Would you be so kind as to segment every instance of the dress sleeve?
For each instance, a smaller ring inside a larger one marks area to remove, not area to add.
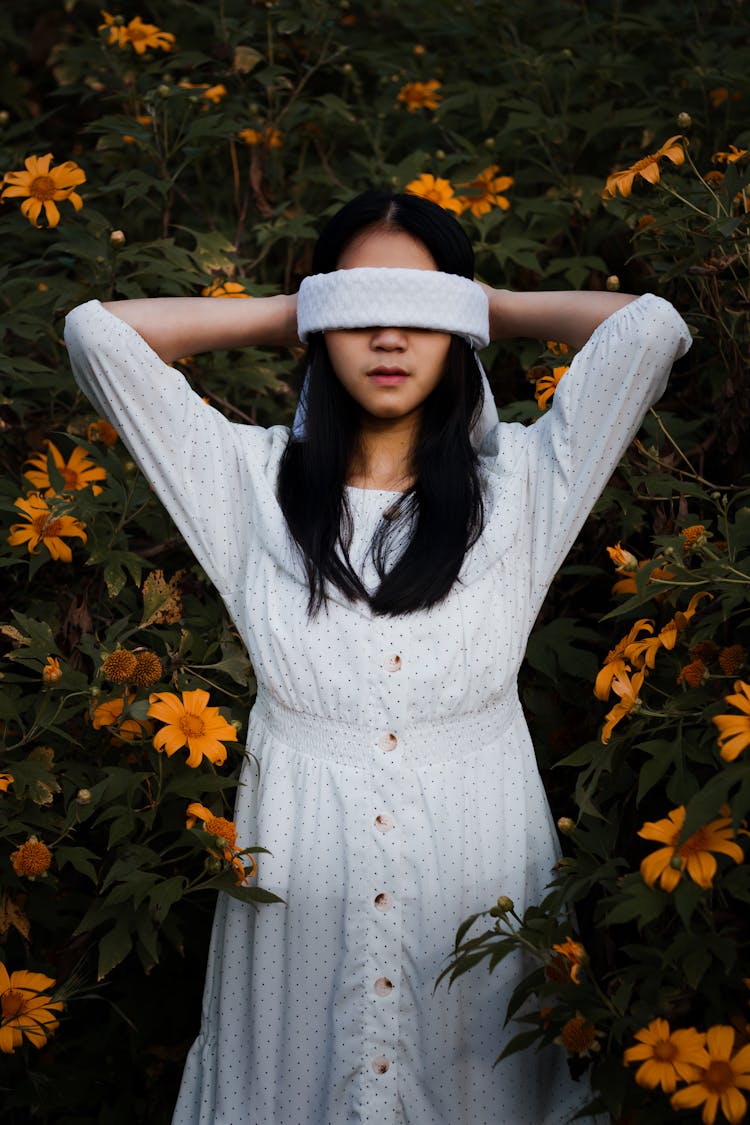
[[[588,515],[639,428],[648,408],[663,394],[672,365],[689,349],[692,340],[687,325],[667,301],[648,293],[618,310],[599,325],[559,382],[550,412],[528,429],[525,466],[529,524],[529,574],[534,616],[539,608],[550,582],[563,562]]]
[[[65,339],[75,379],[100,415],[112,423],[197,559],[222,595],[234,588],[240,579],[239,568],[248,551],[256,477],[265,477],[273,431],[231,423],[196,394],[181,373],[164,363],[132,327],[103,308],[97,300],[75,308],[66,318]]]

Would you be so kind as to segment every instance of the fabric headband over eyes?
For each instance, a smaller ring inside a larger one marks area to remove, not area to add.
[[[469,278],[432,270],[377,267],[362,267],[313,275],[302,281],[298,295],[297,318],[299,339],[304,342],[314,332],[348,328],[389,327],[419,328],[452,333],[463,337],[475,348],[483,348],[490,342],[488,299],[481,286]]]

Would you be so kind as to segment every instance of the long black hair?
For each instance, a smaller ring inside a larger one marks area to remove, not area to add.
[[[291,437],[280,463],[278,493],[280,505],[305,567],[310,592],[308,612],[314,615],[325,601],[328,583],[350,600],[366,600],[375,614],[396,616],[428,608],[444,600],[457,579],[466,553],[479,537],[485,518],[477,456],[470,440],[470,431],[482,407],[482,377],[470,346],[462,337],[452,336],[444,376],[423,403],[418,434],[411,458],[415,482],[399,502],[397,518],[383,518],[375,533],[370,549],[381,584],[370,596],[348,558],[353,526],[345,485],[359,446],[360,408],[334,374],[322,333],[313,333],[309,340],[305,427],[300,439]],[[312,273],[334,272],[344,250],[357,234],[369,228],[406,231],[424,245],[441,271],[473,278],[473,252],[470,241],[455,218],[440,206],[417,196],[372,190],[351,200],[328,222],[315,247]],[[388,569],[388,558],[399,555]]]

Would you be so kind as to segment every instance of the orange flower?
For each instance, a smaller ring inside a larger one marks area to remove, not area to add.
[[[729,151],[721,151],[714,153],[711,157],[712,162],[728,164],[737,162],[747,153],[748,149],[740,149],[733,145],[729,145]]]
[[[49,848],[35,836],[31,836],[12,853],[10,857],[13,868],[17,875],[33,879],[40,876],[45,876],[51,864],[52,854]]]
[[[597,1031],[596,1026],[579,1013],[574,1017],[568,1020],[563,1026],[559,1036],[553,1041],[565,1047],[570,1054],[582,1056],[594,1051],[600,1050],[600,1044],[597,1040],[601,1037],[601,1032]]]
[[[645,672],[637,672],[630,678],[624,673],[612,677],[611,690],[620,697],[620,701],[607,713],[601,735],[601,742],[606,745],[609,741],[613,730],[620,720],[640,706],[639,693],[643,683]]]
[[[63,1011],[63,1001],[54,1001],[48,993],[55,984],[54,979],[40,973],[21,970],[9,974],[5,965],[0,961],[0,1051],[9,1055],[22,1044],[24,1035],[33,1046],[40,1048],[59,1025],[56,1013]]]
[[[743,665],[745,658],[745,648],[739,644],[735,644],[722,648],[718,654],[718,662],[722,672],[727,676],[736,674]]]
[[[508,199],[502,193],[514,184],[513,176],[497,176],[500,170],[498,165],[491,165],[478,174],[474,180],[459,186],[471,188],[473,194],[459,197],[465,209],[469,209],[474,216],[480,217],[490,211],[493,206],[497,206],[506,211],[511,207]]]
[[[661,647],[670,651],[674,649],[679,633],[685,630],[697,611],[700,600],[704,597],[713,597],[708,592],[704,591],[692,596],[686,611],[677,611],[672,619],[664,625],[657,636],[634,642],[626,647],[625,657],[639,668],[645,665],[649,668],[654,669],[656,656]]]
[[[206,297],[227,298],[250,298],[251,294],[247,293],[242,283],[230,281],[223,281],[216,279],[208,286],[203,288],[201,292],[202,296]]]
[[[553,944],[552,949],[568,962],[570,979],[574,984],[580,984],[580,968],[587,963],[588,957],[584,948],[580,943],[576,942],[571,937],[566,937],[565,941],[560,944]]]
[[[413,113],[422,108],[433,110],[437,109],[442,96],[437,92],[441,87],[441,83],[435,79],[427,82],[411,82],[404,85],[398,93],[397,100],[405,104],[408,112]]]
[[[635,572],[622,572],[618,570],[617,573],[623,573],[623,577],[613,584],[611,593],[615,594],[633,594],[637,593],[637,585],[635,576]],[[674,573],[665,568],[656,568],[649,573],[648,582],[660,580],[668,581],[674,578]],[[646,566],[649,560],[639,561],[636,569]],[[660,595],[654,595],[658,598]]]
[[[222,99],[227,95],[227,89],[223,84],[219,83],[208,87],[204,91],[201,96],[214,104],[219,104]]]
[[[684,150],[680,142],[684,140],[684,136],[676,135],[667,140],[656,152],[639,160],[628,169],[614,172],[607,179],[605,187],[602,192],[602,198],[606,200],[614,197],[618,192],[623,196],[630,196],[636,175],[652,184],[659,182],[660,178],[659,160],[666,158],[674,164],[679,165],[683,163],[685,158]]]
[[[454,188],[447,179],[436,177],[431,174],[424,173],[406,185],[404,191],[425,198],[454,213],[461,214],[465,208],[463,203],[455,195]]]
[[[0,774],[0,792],[6,792],[14,780],[12,773],[4,772]]]
[[[260,131],[250,128],[241,130],[238,134],[239,138],[250,146],[262,145],[268,149],[274,149],[282,147],[284,135],[281,130],[269,126]]]
[[[653,622],[649,619],[640,619],[635,622],[626,636],[622,638],[608,654],[595,682],[594,693],[597,698],[603,701],[608,699],[612,686],[612,680],[626,675],[630,670],[630,665],[625,656],[625,649],[629,647],[642,631],[653,632]]]
[[[684,528],[679,532],[683,540],[682,549],[684,553],[694,550],[704,545],[707,541],[707,535],[705,526],[699,524]]]
[[[69,515],[57,516],[40,495],[31,493],[31,496],[18,498],[14,503],[28,523],[11,525],[7,541],[12,547],[26,543],[30,554],[36,553],[37,547],[41,544],[47,549],[53,559],[65,562],[72,562],[72,552],[69,546],[63,542],[63,537],[76,537],[86,541],[85,524]]]
[[[658,881],[663,890],[669,892],[673,891],[682,878],[683,870],[695,882],[704,889],[711,889],[717,868],[717,863],[712,853],[716,852],[727,855],[739,864],[744,858],[742,850],[736,842],[731,817],[723,816],[702,827],[681,844],[679,842],[685,818],[685,807],[681,806],[671,811],[666,818],[656,822],[646,822],[638,832],[639,837],[665,844],[642,861],[640,869],[644,881],[651,887]]]
[[[53,463],[63,479],[63,490],[78,491],[91,485],[93,494],[98,495],[102,493],[102,487],[94,482],[106,480],[106,470],[89,459],[89,456],[81,446],[76,446],[66,463],[62,454],[51,440],[46,440],[47,453],[39,452],[26,462],[34,467],[23,474],[34,487],[48,497],[55,495],[57,490],[51,483],[48,464],[48,456],[52,458]]]
[[[114,737],[115,741],[122,742],[132,741],[150,734],[153,729],[153,724],[140,720],[128,715],[122,719],[125,702],[124,697],[116,697],[109,700],[105,700],[96,707],[91,721],[95,730],[104,727],[113,727],[115,732]],[[129,692],[127,702],[131,703],[135,697],[135,693]]]
[[[171,33],[160,30],[156,25],[144,23],[138,15],[126,25],[122,23],[121,18],[112,15],[102,10],[101,14],[105,22],[97,26],[99,30],[108,29],[108,45],[115,45],[124,49],[129,43],[138,54],[142,55],[150,48],[168,51],[173,49],[176,37]]]
[[[42,678],[45,683],[50,684],[58,682],[62,677],[62,672],[59,660],[51,655],[47,657],[45,665],[42,670]]]
[[[237,885],[246,884],[251,876],[255,875],[257,868],[253,857],[249,855],[250,867],[248,874],[240,857],[243,853],[236,854],[236,824],[222,817],[218,817],[204,805],[194,802],[189,805],[187,811],[186,828],[192,829],[198,818],[204,822],[204,831],[215,837],[221,848],[221,854],[209,848],[209,854],[225,861],[233,868]]]
[[[43,207],[48,227],[53,228],[60,222],[60,214],[55,202],[70,201],[77,212],[83,207],[83,201],[74,188],[85,182],[86,174],[74,161],[67,161],[55,167],[50,167],[52,153],[40,157],[30,156],[24,160],[26,171],[5,172],[2,199],[27,196],[20,210],[35,228],[39,226],[38,219]]]
[[[735,1036],[734,1028],[724,1025],[715,1025],[706,1032],[707,1063],[700,1071],[697,1081],[674,1093],[670,1099],[673,1109],[694,1109],[703,1104],[702,1120],[705,1125],[713,1125],[719,1105],[729,1125],[738,1125],[745,1120],[747,1105],[746,1097],[739,1090],[750,1089],[750,1045],[746,1045],[732,1055]]]
[[[707,1065],[708,1057],[704,1049],[705,1036],[694,1028],[676,1030],[671,1033],[669,1022],[657,1017],[634,1035],[639,1044],[624,1051],[623,1061],[625,1065],[637,1062],[641,1063],[635,1074],[635,1080],[639,1085],[651,1089],[659,1087],[666,1093],[671,1093],[676,1089],[677,1081],[692,1082],[699,1076],[700,1068]]]
[[[712,720],[719,730],[718,740],[721,757],[726,761],[734,761],[739,755],[750,743],[750,684],[738,679],[734,685],[734,694],[725,696],[726,702],[742,711],[742,715],[715,715]]]
[[[222,743],[237,740],[237,731],[219,714],[219,707],[208,707],[209,693],[201,689],[182,692],[182,699],[170,691],[150,694],[148,715],[166,724],[153,739],[154,747],[170,756],[187,744],[188,750],[187,765],[193,768],[199,765],[204,757],[216,765],[222,765],[226,758],[226,748]]]
[[[676,680],[677,684],[684,683],[689,687],[696,688],[702,684],[706,675],[707,669],[703,660],[697,658],[681,668]]]
[[[708,92],[708,97],[713,108],[717,108],[730,99],[736,101],[740,100],[742,95],[740,91],[734,91],[730,92],[726,87],[717,87]]]
[[[115,445],[118,439],[118,435],[116,430],[109,422],[101,418],[87,426],[87,440],[91,442],[98,441],[107,447],[111,447]]]
[[[637,569],[638,565],[638,561],[632,553],[622,547],[620,541],[613,547],[606,546],[606,549],[618,572],[629,571],[633,571]]]
[[[569,368],[569,365],[562,365],[554,368],[541,376],[535,380],[535,398],[540,410],[546,410],[549,400],[553,396],[560,381]]]

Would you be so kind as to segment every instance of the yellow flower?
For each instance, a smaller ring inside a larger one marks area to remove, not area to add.
[[[268,149],[282,148],[284,135],[281,130],[269,126],[260,131],[250,128],[241,130],[238,134],[239,138],[250,146],[262,145]]]
[[[750,743],[750,684],[738,679],[734,685],[734,694],[725,696],[726,702],[740,710],[744,714],[738,715],[715,715],[712,720],[719,730],[718,740],[721,757],[726,761],[734,761],[739,755]]]
[[[465,208],[463,203],[455,196],[454,188],[447,179],[436,177],[430,174],[425,173],[405,186],[405,191],[429,200],[448,210],[460,215]]]
[[[433,110],[437,109],[442,96],[437,92],[441,87],[441,83],[435,79],[427,82],[411,82],[404,85],[398,93],[397,100],[405,104],[408,112],[413,113],[422,108]]]
[[[747,153],[748,149],[740,149],[733,145],[729,145],[729,151],[720,151],[713,154],[711,158],[712,162],[717,163],[723,163],[727,164],[737,162]]]
[[[709,1028],[706,1034],[706,1047],[708,1062],[701,1070],[697,1081],[674,1093],[670,1099],[673,1109],[694,1109],[703,1104],[702,1120],[705,1125],[713,1125],[719,1105],[729,1125],[739,1125],[745,1118],[747,1103],[741,1089],[750,1089],[750,1045],[746,1045],[733,1055],[735,1029],[725,1025],[716,1025]]]
[[[48,465],[48,455],[52,457],[53,462],[64,481],[63,490],[78,491],[91,485],[93,494],[98,495],[102,493],[102,487],[94,482],[106,480],[107,473],[104,468],[95,464],[81,446],[76,446],[66,463],[62,454],[51,440],[45,440],[48,453],[40,452],[29,458],[27,463],[34,467],[23,474],[37,490],[44,491],[44,495],[48,497],[55,495],[56,491],[50,480]]]
[[[553,1041],[565,1047],[570,1054],[581,1055],[600,1050],[600,1044],[597,1040],[601,1037],[601,1032],[596,1030],[596,1026],[579,1013],[574,1017],[568,1020],[563,1026],[559,1036]]]
[[[151,48],[169,51],[173,49],[176,37],[171,33],[160,30],[156,25],[144,23],[138,15],[125,26],[120,19],[102,10],[101,14],[105,22],[99,25],[98,29],[108,29],[108,45],[116,45],[124,49],[129,43],[139,55],[143,55],[147,49]]]
[[[656,657],[660,647],[670,651],[674,649],[679,633],[685,630],[697,611],[700,600],[704,597],[713,597],[708,592],[704,591],[692,596],[686,611],[677,611],[672,619],[663,626],[658,635],[644,640],[635,641],[627,646],[625,652],[626,659],[631,661],[636,667],[641,668],[645,664],[648,668],[654,669]]]
[[[731,817],[723,816],[703,826],[679,845],[679,841],[685,818],[685,806],[680,806],[671,811],[666,818],[656,822],[645,822],[638,834],[641,838],[662,843],[664,847],[658,849],[642,861],[640,869],[644,881],[652,888],[658,880],[662,889],[668,892],[673,891],[681,880],[683,871],[695,882],[704,889],[711,889],[717,868],[717,863],[712,853],[716,852],[727,855],[737,863],[743,862],[743,851],[734,839]]]
[[[7,772],[0,773],[0,792],[6,792],[11,784],[13,783],[14,778],[12,774]]]
[[[7,1054],[13,1053],[16,1047],[22,1046],[23,1036],[36,1048],[43,1047],[48,1038],[59,1025],[56,1014],[64,1008],[63,1001],[54,1001],[46,991],[55,986],[55,980],[43,974],[21,970],[9,974],[4,964],[0,961],[0,1050]]]
[[[86,174],[74,161],[67,161],[55,167],[50,167],[52,153],[40,157],[30,156],[24,160],[26,171],[5,172],[2,199],[13,197],[27,197],[21,206],[21,212],[35,227],[39,226],[38,220],[43,206],[48,227],[53,228],[60,222],[60,214],[55,202],[68,200],[78,212],[83,207],[83,201],[74,188],[86,181]]]
[[[87,440],[91,442],[98,441],[107,447],[111,447],[115,445],[118,439],[118,435],[116,429],[105,419],[100,418],[95,422],[89,424],[87,428]]]
[[[44,682],[49,684],[58,682],[62,676],[62,672],[59,659],[48,655],[44,668],[42,670],[42,678]]]
[[[52,854],[49,848],[35,836],[31,836],[11,854],[10,858],[13,868],[17,875],[33,879],[39,876],[45,876],[51,863]]]
[[[659,182],[660,178],[660,172],[659,161],[664,158],[668,159],[674,164],[679,165],[683,163],[685,158],[684,150],[680,142],[685,139],[680,135],[675,135],[667,140],[656,152],[639,160],[628,169],[614,172],[607,179],[605,187],[602,192],[602,196],[605,200],[613,198],[617,192],[624,196],[629,196],[632,190],[634,178],[638,176],[652,184]]]
[[[187,765],[194,768],[199,765],[204,757],[214,764],[222,765],[226,758],[226,748],[222,743],[237,740],[237,731],[219,713],[219,707],[208,707],[209,693],[201,689],[182,692],[182,699],[173,693],[167,692],[154,693],[149,698],[150,706],[147,714],[166,724],[155,736],[153,742],[157,751],[164,751],[169,757],[187,744],[188,750]]]
[[[566,937],[565,941],[560,944],[555,944],[551,947],[555,952],[561,955],[569,965],[570,977],[571,981],[576,984],[580,984],[580,969],[587,962],[588,958],[585,949],[580,943],[576,942],[571,937]]]
[[[609,741],[613,730],[619,721],[634,710],[640,703],[638,696],[643,683],[645,672],[636,672],[630,679],[624,672],[614,676],[611,683],[611,690],[620,697],[620,701],[607,713],[601,735],[601,742],[606,745]]]
[[[7,542],[14,547],[27,542],[29,554],[34,554],[40,543],[47,549],[53,559],[65,562],[72,562],[72,552],[69,546],[63,542],[63,537],[76,537],[86,541],[85,525],[80,521],[68,515],[56,516],[42,497],[36,493],[29,496],[18,498],[14,503],[28,523],[11,525]]]
[[[569,368],[568,365],[556,366],[551,371],[546,369],[545,373],[535,380],[535,399],[541,411],[546,410],[549,400],[553,396],[560,381]]]
[[[513,176],[497,176],[500,170],[498,165],[491,165],[478,174],[474,181],[459,186],[471,188],[473,194],[459,197],[465,208],[471,211],[476,217],[480,217],[490,211],[493,206],[499,207],[503,210],[508,211],[510,204],[508,200],[502,193],[514,184]]]
[[[625,656],[625,649],[644,631],[653,632],[653,622],[649,619],[639,619],[634,624],[627,635],[621,639],[607,655],[602,668],[598,674],[595,682],[594,693],[597,698],[603,701],[608,699],[614,679],[627,675],[630,670],[630,665]]]
[[[222,859],[230,865],[234,872],[236,882],[240,885],[248,882],[249,877],[255,875],[257,868],[253,857],[249,855],[250,867],[249,873],[245,871],[240,855],[236,854],[236,824],[222,817],[217,817],[212,811],[202,804],[195,802],[189,805],[187,811],[186,827],[190,829],[194,826],[197,819],[203,820],[204,831],[213,836],[217,839],[217,843],[227,845],[221,847],[221,855],[209,848],[209,853],[217,858]]]
[[[218,104],[227,95],[227,88],[222,84],[216,84],[205,89],[201,96],[214,104]]]
[[[153,724],[130,716],[121,718],[125,705],[125,700],[120,696],[109,700],[105,700],[96,707],[92,719],[92,725],[96,730],[105,727],[114,727],[115,731],[113,742],[125,742],[134,740],[151,733],[153,729]],[[134,693],[128,692],[128,704],[134,699]]]
[[[634,1035],[639,1044],[625,1050],[623,1060],[625,1065],[637,1062],[641,1063],[635,1074],[636,1083],[652,1090],[658,1086],[666,1093],[675,1092],[677,1081],[692,1082],[698,1078],[701,1068],[708,1064],[708,1056],[704,1050],[705,1036],[694,1028],[680,1029],[671,1032],[669,1023],[661,1018],[656,1018]]]
[[[632,553],[622,547],[620,541],[613,547],[606,546],[606,550],[619,573],[637,570],[638,565],[638,561]]]
[[[250,298],[251,294],[247,293],[242,283],[230,281],[223,281],[216,279],[208,286],[203,288],[201,292],[203,297],[230,298]]]

